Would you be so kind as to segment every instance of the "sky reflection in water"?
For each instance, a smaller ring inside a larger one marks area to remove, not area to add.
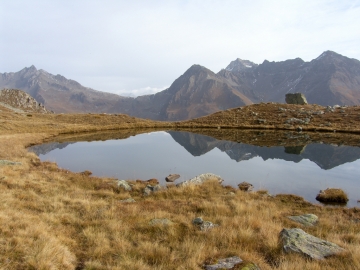
[[[291,154],[286,154],[283,147],[262,147],[226,142],[227,147],[231,147],[222,151],[214,146],[217,142],[213,138],[201,135],[196,135],[183,132],[172,132],[172,136],[165,132],[155,132],[131,137],[127,139],[89,142],[78,142],[70,144],[62,149],[55,149],[45,154],[40,154],[41,161],[47,160],[55,162],[61,167],[77,172],[88,170],[92,171],[94,175],[115,177],[119,179],[140,179],[145,180],[156,177],[161,183],[165,184],[164,178],[171,173],[177,173],[181,175],[177,182],[186,180],[202,173],[210,172],[222,176],[225,185],[237,186],[240,182],[245,181],[252,183],[256,189],[267,189],[271,194],[286,193],[297,194],[312,202],[316,202],[315,198],[320,189],[331,187],[343,188],[348,194],[350,199],[348,207],[359,206],[357,202],[360,198],[360,159],[350,163],[345,163],[327,170],[322,169],[315,163],[307,159],[303,159],[297,163],[278,158],[282,155],[287,159],[300,158]],[[306,147],[304,157],[315,155],[321,155],[314,144]],[[194,156],[184,148],[188,148],[194,151],[199,152],[200,156]],[[175,135],[182,138],[181,145],[174,140]],[[360,158],[360,148],[355,148],[352,152],[358,153]],[[269,159],[265,161],[258,154],[264,156]],[[272,153],[276,153],[275,158],[270,158]],[[229,157],[244,160],[237,161]],[[315,161],[319,164],[325,160]],[[335,159],[339,159],[338,153]]]

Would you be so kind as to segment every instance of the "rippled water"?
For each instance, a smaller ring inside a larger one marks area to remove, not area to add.
[[[87,142],[65,143],[51,143],[32,147],[42,160],[47,160],[55,162],[61,167],[77,172],[88,170],[92,171],[94,175],[115,177],[119,179],[145,179],[156,178],[165,185],[165,177],[173,172],[181,175],[177,182],[186,180],[200,174],[209,172],[219,175],[225,180],[223,185],[231,185],[236,187],[240,182],[246,181],[252,183],[256,189],[267,189],[271,194],[290,193],[299,195],[312,202],[316,202],[315,198],[320,189],[331,187],[341,188],[346,191],[350,199],[348,206],[360,206],[357,202],[360,198],[360,148],[358,147],[328,145],[324,144],[313,144],[297,147],[285,147],[281,146],[263,147],[215,139],[207,136],[184,132],[155,132],[135,136],[125,139]]]

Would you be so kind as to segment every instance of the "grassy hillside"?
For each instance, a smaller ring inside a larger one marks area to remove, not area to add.
[[[186,122],[169,123],[138,119],[124,115],[86,114],[23,114],[13,112],[6,108],[0,107],[0,160],[9,160],[17,163],[0,166],[0,269],[202,269],[204,263],[235,255],[255,263],[262,269],[360,269],[360,208],[351,209],[315,206],[294,195],[269,196],[266,191],[248,193],[210,181],[202,186],[170,187],[147,196],[143,196],[143,190],[149,182],[132,180],[133,191],[126,191],[117,185],[115,179],[92,177],[90,172],[75,173],[59,168],[55,163],[41,162],[36,155],[27,151],[27,146],[43,142],[61,134],[63,140],[79,135],[85,140],[101,139],[94,131],[106,131],[106,138],[125,138],[136,133],[148,132],[154,129],[200,129],[203,133],[218,136],[222,135],[236,141],[235,132],[229,128],[256,128],[264,130],[275,128],[296,132],[297,124],[282,124],[287,118],[302,117],[301,107],[308,111],[327,110],[319,106],[308,107],[277,104],[262,104],[221,112],[208,117]],[[342,254],[320,261],[310,260],[294,254],[284,254],[278,242],[278,236],[282,228],[300,228],[313,235],[337,244],[347,250]],[[348,138],[355,146],[360,140],[356,134],[339,136],[339,131],[359,132],[359,107],[349,107],[318,115],[314,114],[303,130],[329,130],[333,133],[313,133],[324,141]],[[313,227],[305,227],[290,220],[287,216],[308,213],[317,214],[320,223]],[[220,226],[208,231],[200,231],[191,221],[199,216]],[[148,223],[154,219],[170,219],[171,224],[167,225]],[[125,203],[120,200],[135,198],[135,203]],[[287,107],[285,112],[278,107]],[[239,177],[239,183],[246,180]],[[287,114],[280,118],[279,114]],[[277,138],[269,136],[269,140]],[[259,140],[259,144],[267,142]]]

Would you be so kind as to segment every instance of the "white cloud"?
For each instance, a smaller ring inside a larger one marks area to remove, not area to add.
[[[295,0],[291,1],[279,0],[239,1],[235,0],[191,1],[176,0],[138,1],[91,0],[87,1],[0,0],[0,34],[2,38],[0,44],[1,55],[0,72],[16,71],[33,64],[52,73],[59,74],[78,81],[85,86],[104,91],[119,92],[122,88],[125,92],[142,93],[153,92],[165,85],[169,85],[193,64],[200,64],[216,72],[238,57],[260,63],[265,60],[276,61],[299,57],[307,61],[316,57],[326,50],[333,50],[348,57],[360,59],[360,8],[359,1],[316,0],[312,1]]]

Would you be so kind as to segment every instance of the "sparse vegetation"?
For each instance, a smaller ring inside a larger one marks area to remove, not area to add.
[[[182,124],[141,120],[123,115],[104,115],[98,118],[88,114],[80,115],[33,114],[31,118],[11,112],[5,108],[0,109],[0,159],[11,160],[22,164],[0,166],[0,269],[202,269],[205,262],[231,256],[238,256],[247,262],[254,262],[262,269],[360,269],[359,227],[360,211],[357,207],[351,209],[316,206],[295,195],[284,195],[270,196],[264,191],[246,193],[231,187],[224,187],[215,181],[210,181],[200,186],[177,187],[173,185],[147,196],[142,195],[148,181],[133,181],[132,192],[118,187],[114,179],[93,177],[90,171],[75,173],[61,169],[54,163],[40,161],[36,155],[27,151],[26,146],[40,143],[62,133],[64,140],[74,137],[78,133],[83,140],[101,139],[96,133],[80,134],[85,131],[116,130],[116,134],[109,131],[105,136],[123,138],[135,134],[128,128],[137,128],[137,132],[144,132],[154,128],[179,128]],[[313,213],[319,217],[318,225],[304,229],[309,233],[335,243],[344,248],[346,253],[320,261],[309,260],[295,254],[284,254],[278,243],[278,234],[282,229],[294,227],[294,222],[285,217],[298,214]],[[220,225],[208,231],[201,231],[191,223],[196,216]],[[170,225],[156,224],[149,226],[151,219],[167,219],[171,221]],[[125,203],[121,200],[132,198],[137,202]]]

